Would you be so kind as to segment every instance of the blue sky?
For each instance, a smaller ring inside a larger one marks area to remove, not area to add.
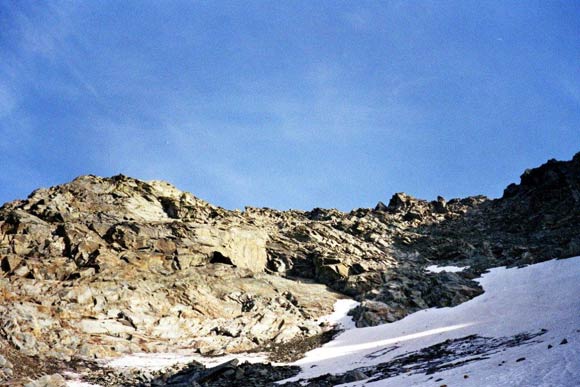
[[[230,208],[241,208],[245,205],[290,208],[334,207],[344,210],[370,206],[400,191],[430,200],[440,194],[448,198],[479,194],[496,197],[527,168],[537,166],[550,158],[569,159],[580,149],[580,1],[413,1],[357,2],[329,1],[254,2],[224,1],[53,1],[49,2],[0,0],[0,202],[26,197],[33,189],[63,183],[85,173],[109,176],[120,173],[143,179],[162,179],[215,204]]]

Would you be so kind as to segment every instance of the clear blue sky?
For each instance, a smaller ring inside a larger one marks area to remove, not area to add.
[[[569,159],[580,149],[580,1],[256,1],[0,1],[0,202],[26,197],[33,189],[64,183],[83,173],[109,176],[120,173],[143,179],[163,179],[210,202],[229,208],[241,208],[245,205],[307,209],[318,206],[343,209],[369,207],[399,191],[432,200],[438,193],[448,198],[479,194],[498,197],[507,184],[518,181],[524,169],[538,165],[550,158]]]

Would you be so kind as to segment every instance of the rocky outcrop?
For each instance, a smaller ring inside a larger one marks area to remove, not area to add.
[[[569,162],[551,161],[541,167],[524,172],[519,185],[509,185],[501,199],[490,200],[482,196],[459,199],[426,201],[397,192],[386,205],[380,201],[374,209],[359,209],[346,213],[332,209],[279,211],[263,208],[247,208],[243,211],[229,211],[212,205],[161,181],[145,182],[120,175],[109,178],[82,176],[67,184],[35,191],[26,199],[5,204],[0,210],[0,337],[27,356],[80,357],[107,357],[126,352],[183,351],[216,354],[255,350],[319,335],[331,328],[318,323],[317,318],[330,312],[336,299],[347,296],[362,302],[352,313],[360,327],[391,322],[423,308],[456,305],[483,292],[473,279],[491,266],[520,265],[553,258],[580,255],[580,153]],[[431,273],[424,268],[434,263],[470,266],[461,273]]]
[[[330,328],[319,324],[316,318],[330,312],[339,294],[311,281],[293,281],[266,272],[269,232],[237,212],[230,212],[210,205],[165,183],[155,182],[147,183],[122,176],[105,179],[85,175],[66,185],[33,192],[27,200],[6,204],[0,211],[0,250],[3,274],[0,303],[0,335],[23,353],[32,356],[54,356],[66,359],[76,356],[89,357],[106,357],[128,352],[145,352],[183,350],[211,354],[252,350],[270,343],[281,343],[318,334]]]
[[[566,162],[551,160],[538,168],[523,172],[520,185],[512,184],[507,187],[502,198],[494,200],[482,200],[467,211],[464,216],[451,218],[437,224],[421,224],[414,230],[420,237],[413,239],[412,248],[432,261],[458,263],[471,266],[473,273],[478,274],[490,267],[505,265],[519,265],[533,263],[556,257],[563,258],[580,255],[580,247],[580,153],[574,156],[573,160]]]

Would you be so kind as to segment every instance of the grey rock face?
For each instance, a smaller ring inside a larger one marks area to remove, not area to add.
[[[523,175],[519,185],[509,185],[501,199],[491,200],[481,196],[460,199],[425,201],[398,192],[385,206],[381,201],[374,209],[359,209],[346,213],[331,209],[279,211],[256,207],[232,212],[212,205],[161,181],[145,182],[120,175],[110,178],[82,176],[67,184],[35,191],[27,199],[8,203],[0,208],[0,337],[25,354],[60,358],[112,356],[127,352],[186,351],[214,354],[248,351],[318,335],[330,328],[317,323],[317,318],[330,312],[336,299],[349,295],[362,303],[352,313],[359,327],[388,323],[424,308],[457,305],[483,292],[473,279],[492,266],[529,264],[554,257],[580,256],[580,154],[567,162],[552,161]],[[471,267],[462,273],[430,273],[424,267],[433,264],[451,264]]]
[[[66,185],[35,191],[27,200],[9,203],[0,209],[0,248],[3,275],[0,305],[0,334],[21,351],[29,355],[48,355],[68,358],[76,356],[93,357],[113,356],[124,352],[188,350],[209,354],[252,350],[271,342],[284,342],[321,333],[330,327],[320,327],[315,318],[330,312],[339,295],[323,285],[309,281],[295,282],[267,272],[269,230],[245,218],[238,212],[231,212],[212,206],[161,181],[147,183],[121,176],[105,179],[85,175]]]
[[[4,356],[0,355],[0,382],[3,382],[8,380],[12,378],[13,376],[13,366],[11,362],[7,360]]]

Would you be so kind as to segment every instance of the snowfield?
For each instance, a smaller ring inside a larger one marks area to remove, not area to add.
[[[344,386],[529,386],[580,386],[580,257],[561,260],[553,260],[521,268],[495,268],[478,280],[486,291],[481,296],[455,307],[423,310],[394,323],[365,328],[350,328],[322,347],[309,352],[305,357],[293,364],[302,366],[302,373],[288,381],[312,378],[329,373],[334,374],[357,369],[371,377]],[[374,366],[385,371],[383,376],[377,375]],[[434,346],[430,351],[419,351]]]

